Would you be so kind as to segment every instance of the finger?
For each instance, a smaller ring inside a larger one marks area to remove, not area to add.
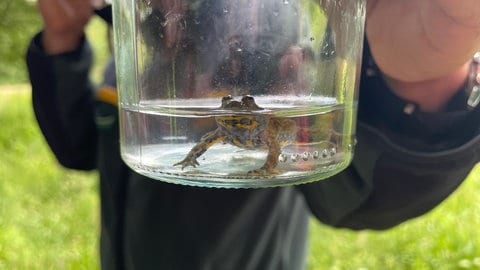
[[[435,0],[434,2],[440,9],[444,16],[446,16],[453,21],[452,22],[460,24],[466,26],[478,27],[480,20],[480,1],[476,0],[465,0],[461,1],[455,0]]]
[[[98,9],[99,9],[105,6],[106,4],[104,0],[90,0],[90,3],[93,8]]]
[[[46,28],[56,31],[60,31],[75,27],[83,28],[93,12],[93,7],[90,1],[78,0],[39,0],[39,9],[43,18],[44,22]]]

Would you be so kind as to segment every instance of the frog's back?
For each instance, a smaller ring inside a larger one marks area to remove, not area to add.
[[[253,149],[260,148],[265,146],[265,138],[264,133],[268,120],[264,115],[254,114],[243,114],[241,115],[234,115],[220,116],[216,118],[217,125],[222,133],[225,137],[225,142],[242,148]]]

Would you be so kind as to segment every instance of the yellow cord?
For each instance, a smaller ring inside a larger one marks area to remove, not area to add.
[[[118,106],[118,97],[116,89],[112,87],[108,86],[102,86],[101,88],[97,90],[96,96],[97,100],[116,106]]]

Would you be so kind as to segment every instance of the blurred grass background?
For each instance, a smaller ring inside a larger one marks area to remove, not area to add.
[[[31,36],[40,29],[40,21],[33,3],[20,0],[9,0],[0,2],[0,15],[4,14],[5,20],[0,23],[0,269],[99,269],[98,250],[99,220],[99,210],[97,174],[93,172],[81,172],[66,170],[59,166],[46,144],[37,126],[31,107],[30,88],[26,74],[23,56]],[[480,269],[480,203],[480,166],[477,166],[462,186],[447,200],[428,214],[383,232],[365,231],[357,232],[330,228],[312,220],[310,243],[309,270],[340,269],[374,270],[379,269]],[[93,44],[96,54],[92,76],[97,83],[101,77],[101,71],[109,55],[105,26],[99,19],[93,19],[86,33]],[[11,29],[22,29],[21,34],[9,35]],[[19,2],[24,13],[15,12]]]

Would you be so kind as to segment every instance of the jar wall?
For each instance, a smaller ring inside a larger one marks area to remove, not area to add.
[[[114,0],[115,51],[120,105],[122,155],[127,164],[137,171],[152,178],[175,183],[219,187],[256,187],[286,185],[324,179],[344,169],[352,159],[355,129],[358,80],[360,68],[365,8],[365,1],[253,0]]]

